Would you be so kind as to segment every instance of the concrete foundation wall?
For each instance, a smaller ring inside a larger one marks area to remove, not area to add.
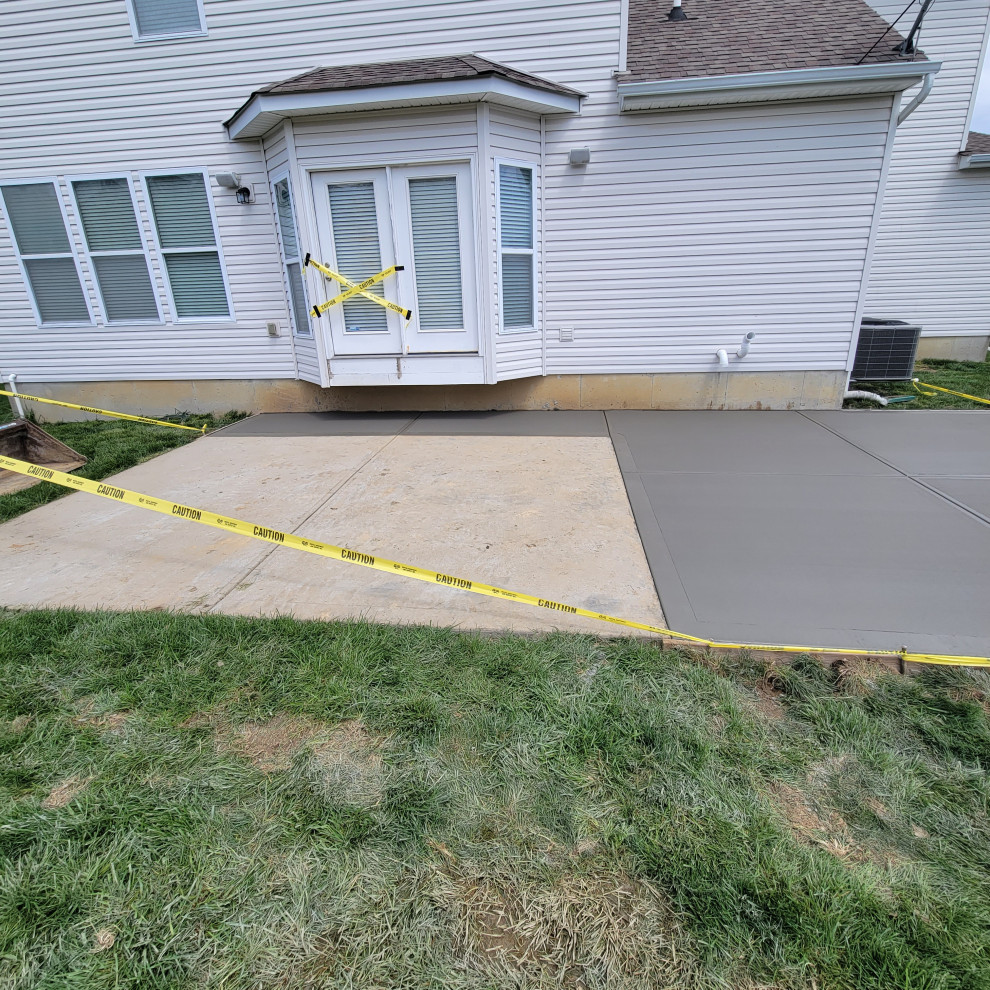
[[[962,361],[982,361],[986,359],[990,341],[990,336],[958,336],[920,337],[917,354],[918,358],[932,358]]]
[[[404,386],[324,389],[306,382],[285,380],[198,381],[140,381],[31,384],[29,394],[140,415],[159,416],[183,411],[223,413],[232,410],[251,412],[338,411],[439,411],[538,409],[838,409],[845,386],[845,372],[835,372],[711,373],[546,376],[479,386]],[[41,420],[91,419],[88,414],[53,406],[25,403]]]

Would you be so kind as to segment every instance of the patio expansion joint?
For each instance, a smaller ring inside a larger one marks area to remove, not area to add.
[[[920,477],[911,474],[901,468],[896,464],[854,442],[823,423],[807,415],[802,410],[798,410],[799,415],[830,433],[851,446],[893,470],[903,477],[944,501],[956,507],[986,526],[990,526],[990,518],[927,483]],[[950,477],[954,479],[959,476],[943,476]]]
[[[382,454],[399,436],[406,432],[410,424],[397,432],[366,458],[342,481],[323,497],[318,500],[299,522],[287,531],[295,535],[302,527],[328,504],[372,462]],[[205,611],[212,612],[218,611],[226,599],[267,561],[271,555],[280,549],[277,545],[271,545],[248,569],[229,582],[214,598],[204,605]]]

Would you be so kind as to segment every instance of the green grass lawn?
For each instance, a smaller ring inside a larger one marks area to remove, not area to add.
[[[558,635],[534,639],[459,634],[445,630],[151,613],[95,614],[67,612],[0,613],[0,986],[55,988],[497,988],[508,987],[978,990],[990,984],[990,676],[935,667],[914,679],[864,664],[833,669],[806,658],[778,671],[754,662],[691,658],[641,642]]]
[[[914,376],[923,382],[986,399],[990,399],[990,353],[984,362],[965,362],[930,359],[919,359],[916,364]],[[930,396],[919,395],[910,382],[864,382],[851,383],[850,388],[869,391],[885,396],[913,395],[914,401],[907,403],[890,405],[885,409],[982,409],[990,412],[990,406],[943,393],[936,393]],[[881,409],[875,403],[859,400],[847,400],[845,408],[864,408]]]
[[[100,480],[159,454],[183,445],[197,438],[198,433],[120,420],[100,420],[39,424],[48,433],[88,458],[88,463],[72,473],[94,480]],[[69,493],[69,489],[47,482],[42,482],[22,491],[0,495],[0,523]],[[168,418],[198,428],[206,423],[208,432],[244,417],[243,413],[232,412],[221,416],[190,414]],[[13,418],[6,400],[0,403],[0,422],[8,422]]]

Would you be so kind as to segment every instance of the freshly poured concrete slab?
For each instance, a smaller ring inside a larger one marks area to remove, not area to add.
[[[892,464],[901,471],[913,476],[990,477],[990,410],[878,412],[873,410],[851,411],[805,412],[803,416],[828,428],[864,450]]]
[[[106,480],[123,487],[377,555],[565,603],[662,626],[663,618],[608,438],[595,437],[434,437],[344,436],[248,437],[217,433]],[[449,587],[418,582],[229,534],[83,493],[75,493],[0,526],[0,547],[6,563],[0,575],[0,604],[13,607],[152,608],[256,614],[292,614],[301,618],[365,617],[385,622],[409,622],[534,632],[561,629],[621,635],[622,629],[547,609],[482,597]]]
[[[604,413],[590,410],[531,410],[527,411],[493,411],[446,413],[421,413],[406,431],[411,435],[430,435],[451,436],[468,435],[491,436],[585,436],[608,437],[608,430]]]
[[[934,487],[975,510],[986,506],[984,480],[976,479],[911,479],[832,431],[832,421],[852,414],[865,422],[848,430],[897,437],[902,426],[873,428],[868,420],[939,418],[946,413],[881,414],[732,412],[607,412],[631,503],[670,628],[723,641],[895,649],[990,655],[990,610],[986,605],[990,576],[990,525],[930,488]],[[951,426],[918,422],[914,434],[925,431],[930,443],[951,446]],[[979,454],[982,438],[967,422],[961,447]],[[929,451],[915,456],[915,465],[933,464],[941,454]],[[942,465],[963,463],[957,450]],[[830,419],[828,430],[817,418]]]
[[[925,478],[925,483],[928,487],[933,488],[966,507],[990,523],[990,478],[964,478],[960,479],[946,478]]]
[[[441,437],[404,435],[394,439],[361,473],[309,518],[300,532],[374,555],[638,621],[662,625],[662,614],[608,438],[590,437]],[[216,611],[258,614],[277,608],[310,618],[363,617],[382,622],[425,623],[489,629],[545,630],[555,628],[609,635],[622,630],[598,622],[344,564],[278,550],[270,555],[215,607]]]
[[[869,455],[857,451],[842,440],[792,412],[748,411],[608,411],[606,415],[622,471],[677,471],[750,474],[807,474],[811,475],[846,474],[887,475],[896,473]]]
[[[354,413],[332,412],[305,412],[301,413],[269,413],[255,415],[224,428],[212,436],[271,437],[342,436],[392,436],[406,429],[416,417],[417,413]]]
[[[0,573],[0,604],[19,608],[69,606],[82,608],[145,609],[155,608],[202,609],[215,603],[270,551],[267,544],[84,493],[73,493],[0,526],[0,545],[5,561]],[[279,529],[292,530],[388,443],[389,437],[283,438],[266,440],[209,436],[123,472],[107,482],[129,489]]]

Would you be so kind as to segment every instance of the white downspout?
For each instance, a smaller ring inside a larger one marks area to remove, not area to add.
[[[23,405],[17,391],[16,382],[17,374],[11,374],[7,376],[10,386],[10,391],[14,393],[14,401],[17,411],[18,418],[23,419],[25,418],[25,413]]]
[[[909,104],[899,114],[897,120],[898,126],[904,122],[928,97],[933,87],[934,77],[934,73],[927,73],[924,77],[921,90]]]

